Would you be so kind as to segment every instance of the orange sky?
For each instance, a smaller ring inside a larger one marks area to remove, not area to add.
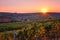
[[[48,10],[48,12],[60,12],[60,0],[17,0],[19,1],[15,0],[0,0],[0,12],[40,12],[42,11],[40,10],[44,8]]]
[[[0,12],[40,12],[42,11],[40,10],[44,8],[48,10],[48,12],[60,12],[60,8],[57,7],[57,8],[45,7],[38,8],[40,7],[36,8],[33,8],[29,7],[31,8],[23,7],[24,8],[16,7],[0,7]]]

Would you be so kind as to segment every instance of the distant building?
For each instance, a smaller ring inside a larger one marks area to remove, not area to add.
[[[4,17],[0,16],[0,23],[7,22],[11,22],[11,18],[9,17]]]

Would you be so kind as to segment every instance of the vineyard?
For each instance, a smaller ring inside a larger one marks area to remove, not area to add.
[[[0,40],[60,40],[60,19],[55,19],[57,20],[51,20],[39,21],[35,21],[29,22],[25,21],[21,22],[17,22],[5,23],[0,23]]]

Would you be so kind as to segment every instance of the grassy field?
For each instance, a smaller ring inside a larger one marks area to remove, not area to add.
[[[49,40],[49,39],[51,40],[56,38],[54,38],[55,35],[58,35],[56,36],[57,39],[57,36],[60,38],[60,35],[59,34],[60,34],[60,19],[54,19],[54,20],[45,20],[45,21],[32,21],[32,22],[23,21],[23,22],[0,23],[0,28],[6,29],[5,28],[22,28],[17,30],[5,31],[0,33],[0,38],[1,38],[1,40],[5,40],[6,39],[6,40],[10,40],[11,39],[11,40],[14,40],[14,34],[13,34],[13,31],[14,31],[18,34],[16,34],[16,40],[36,40],[35,38],[37,38],[38,39],[38,38],[41,38],[39,40],[42,40],[46,38],[47,40]],[[20,37],[22,37],[20,38]],[[53,37],[51,38],[51,37]],[[9,37],[8,36],[9,36]],[[5,38],[6,37],[6,38]],[[46,37],[47,37],[47,38]]]

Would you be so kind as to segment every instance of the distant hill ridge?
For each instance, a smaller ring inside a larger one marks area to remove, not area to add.
[[[17,20],[20,21],[18,20],[30,19],[45,19],[49,17],[60,18],[60,13],[50,12],[49,12],[45,15],[44,15],[41,13],[16,13],[4,12],[0,12],[0,17],[9,17],[13,20]]]

